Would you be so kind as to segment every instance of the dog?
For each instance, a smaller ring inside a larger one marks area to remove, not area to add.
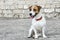
[[[41,12],[41,8],[43,7],[36,5],[31,6],[29,8],[29,12],[30,10],[29,14],[32,19],[32,23],[31,27],[29,31],[28,38],[34,37],[32,38],[38,38],[42,33],[43,38],[47,38],[46,33],[45,35],[46,31],[45,33],[46,29],[46,21],[44,16]],[[40,33],[41,33],[41,34],[40,35]]]

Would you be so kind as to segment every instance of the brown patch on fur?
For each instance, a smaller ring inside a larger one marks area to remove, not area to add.
[[[41,8],[41,6],[33,5],[35,6],[30,6],[29,9],[31,11],[34,11],[35,13],[39,13]],[[33,9],[34,10],[32,10],[32,9]]]
[[[32,17],[34,17],[38,14],[39,14],[41,7],[42,6],[33,5],[35,6],[30,6],[29,9],[29,11],[31,11],[35,12],[35,15]]]
[[[37,6],[38,8],[38,13],[42,7],[41,6]]]
[[[30,8],[33,6],[30,6],[29,9],[29,11],[33,10]]]

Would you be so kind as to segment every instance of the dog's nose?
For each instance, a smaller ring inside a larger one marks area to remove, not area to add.
[[[32,14],[33,13],[28,14],[31,16]]]

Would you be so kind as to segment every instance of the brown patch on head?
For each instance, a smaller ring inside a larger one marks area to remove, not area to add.
[[[30,8],[33,6],[30,6],[29,9],[29,11],[33,10]]]
[[[33,10],[35,13],[39,13],[39,12],[41,8],[41,6],[39,6],[35,5],[34,7],[33,5]]]
[[[42,7],[41,6],[37,6],[38,8],[38,13]]]
[[[35,13],[35,15],[33,15],[34,17],[40,12],[41,6],[33,5],[35,6],[30,6],[29,9],[29,11],[31,11]],[[31,12],[30,15],[32,15]]]
[[[29,9],[31,11],[34,11],[35,13],[39,13],[39,12],[41,8],[41,6],[33,5],[35,6],[30,6]],[[32,9],[33,9],[34,10],[32,10]]]

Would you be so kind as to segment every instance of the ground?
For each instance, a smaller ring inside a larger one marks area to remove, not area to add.
[[[50,38],[45,38],[41,37],[37,38],[39,39],[27,38],[29,27],[30,29],[31,23],[31,19],[17,19],[5,18],[0,18],[0,40],[60,40],[60,19],[47,19],[47,36]]]

